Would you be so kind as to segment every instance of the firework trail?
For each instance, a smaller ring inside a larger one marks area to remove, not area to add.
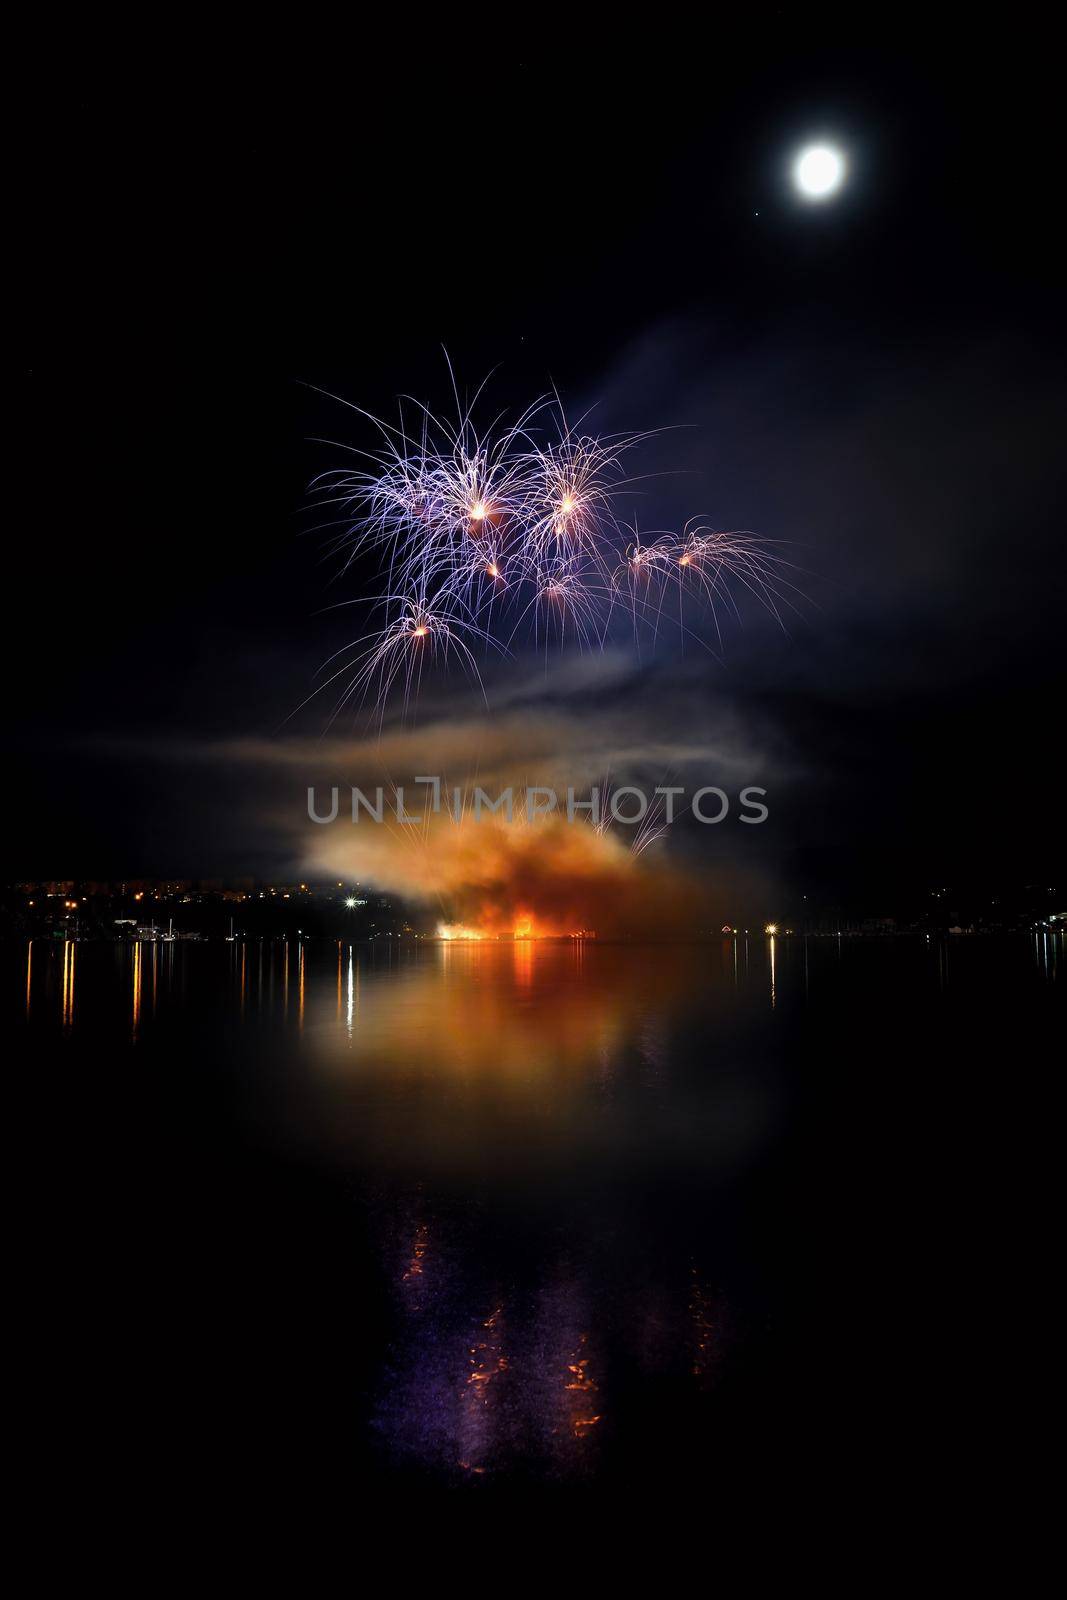
[[[376,449],[345,448],[352,460],[314,479],[312,497],[328,514],[329,548],[346,574],[358,557],[378,559],[383,586],[374,596],[339,603],[368,607],[368,630],[325,663],[312,698],[333,686],[336,697],[332,714],[369,707],[380,728],[388,706],[399,697],[406,715],[428,670],[454,663],[480,688],[479,657],[495,650],[507,654],[523,642],[542,648],[601,649],[618,618],[638,646],[653,646],[668,625],[681,639],[721,645],[720,615],[724,610],[739,618],[736,589],[746,590],[779,621],[800,594],[771,543],[751,534],[716,530],[695,519],[677,532],[645,533],[619,520],[617,502],[637,480],[627,475],[626,458],[649,434],[590,435],[568,425],[558,395],[541,396],[513,422],[499,415],[480,433],[472,420],[482,390],[464,407],[453,382],[458,420],[451,424],[408,397],[394,426],[352,406],[378,433]]]

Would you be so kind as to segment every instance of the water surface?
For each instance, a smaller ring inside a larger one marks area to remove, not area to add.
[[[1022,1082],[1036,1077],[1062,1042],[1061,949],[1047,938],[861,941],[762,937],[665,948],[568,941],[405,946],[287,943],[5,946],[6,1030],[22,1071],[46,1096],[45,1130],[72,1115],[75,1148],[62,1163],[46,1135],[40,1159],[56,1177],[46,1289],[62,1302],[69,1416],[129,1433],[139,1457],[174,1469],[192,1453],[202,1474],[269,1471],[384,1489],[518,1490],[747,1485],[756,1496],[804,1479],[814,1452],[846,1481],[884,1470],[915,1397],[952,1390],[942,1364],[970,1284],[971,1240],[954,1233],[962,1185],[970,1230],[989,1199],[967,1152],[997,1099],[1007,1139]],[[991,1182],[999,1161],[995,1137],[979,1164]]]

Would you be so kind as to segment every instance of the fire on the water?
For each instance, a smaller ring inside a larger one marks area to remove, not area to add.
[[[597,937],[595,930],[580,928],[567,931],[557,931],[539,926],[531,915],[520,915],[510,931],[492,931],[460,923],[438,922],[436,937],[443,942],[472,942],[515,941],[546,939],[590,940]]]

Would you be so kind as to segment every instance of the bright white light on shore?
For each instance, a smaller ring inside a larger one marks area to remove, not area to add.
[[[358,902],[355,897],[349,897],[345,899],[345,906],[349,909],[355,908]]]
[[[805,148],[797,158],[793,170],[794,180],[799,191],[806,197],[812,199],[826,199],[840,189],[845,173],[845,162],[843,156],[834,148],[824,145],[816,145]]]

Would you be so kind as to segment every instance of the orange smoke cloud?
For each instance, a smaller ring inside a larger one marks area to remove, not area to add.
[[[285,771],[294,781],[274,819],[289,838],[301,876],[367,885],[425,910],[424,930],[450,923],[485,934],[567,935],[584,930],[602,937],[670,937],[705,930],[716,922],[707,882],[673,865],[669,838],[638,853],[639,828],[620,824],[597,830],[586,813],[567,819],[567,791],[584,800],[596,786],[604,810],[611,787],[635,783],[648,795],[670,775],[694,789],[711,775],[734,787],[752,768],[728,745],[679,737],[661,712],[654,737],[634,730],[629,705],[589,712],[584,705],[578,710],[511,708],[477,720],[439,719],[417,729],[395,728],[374,739],[295,740],[242,747],[242,758]],[[480,818],[470,814],[476,786],[492,802],[512,789],[514,822],[483,807]],[[529,784],[554,792],[559,809],[527,818],[524,796]],[[351,821],[351,787],[373,801],[379,787],[385,795],[381,823],[361,809],[358,822]],[[310,785],[315,785],[317,814],[329,813],[331,787],[340,791],[337,820],[320,824],[309,820],[304,800]],[[440,775],[443,807],[432,811],[430,785],[417,782],[416,774]],[[396,785],[404,790],[404,810],[421,820],[406,824],[396,818]],[[454,821],[456,788],[465,802],[460,821]]]
[[[435,920],[485,934],[548,936],[591,930],[601,937],[626,933],[662,934],[689,930],[697,921],[700,901],[695,889],[661,861],[635,855],[623,838],[557,814],[509,823],[501,816],[466,817],[455,823],[444,811],[417,825],[400,824],[391,816],[379,824],[364,818],[353,826],[342,821],[316,830],[308,865],[309,872],[366,882],[432,909]]]

